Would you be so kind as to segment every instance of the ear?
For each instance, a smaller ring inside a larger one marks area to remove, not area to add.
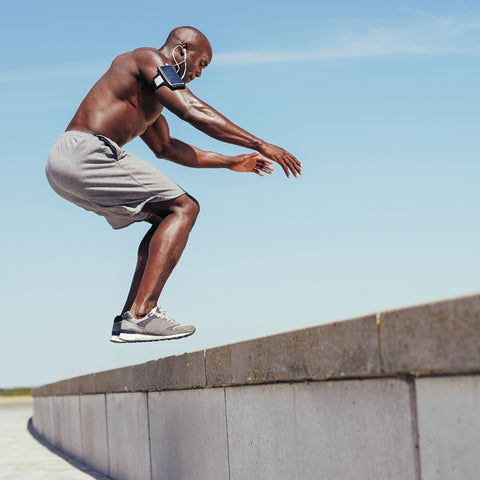
[[[182,46],[182,52],[184,53],[188,50],[189,46],[189,44],[187,43],[183,43]]]

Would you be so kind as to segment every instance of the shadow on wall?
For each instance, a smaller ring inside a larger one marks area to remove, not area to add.
[[[83,463],[79,460],[72,456],[68,455],[61,450],[57,448],[47,440],[40,435],[35,429],[33,425],[33,420],[31,417],[28,421],[27,428],[30,433],[33,437],[36,440],[42,445],[48,449],[53,453],[61,458],[70,464],[74,467],[95,479],[100,480],[112,480],[111,477],[105,476],[105,475],[94,470],[89,466]]]

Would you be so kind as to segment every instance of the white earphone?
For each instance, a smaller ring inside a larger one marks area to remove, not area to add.
[[[181,64],[183,63],[184,65],[184,70],[183,74],[181,77],[182,81],[187,71],[187,51],[185,47],[184,47],[180,44],[179,44],[172,49],[172,58],[175,64],[175,67],[177,74],[179,73]],[[183,52],[184,58],[181,62],[177,62],[177,61],[175,57],[175,51],[177,48],[181,48]]]

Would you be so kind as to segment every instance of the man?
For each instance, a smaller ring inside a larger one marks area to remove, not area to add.
[[[251,172],[262,175],[272,173],[271,163],[277,162],[288,177],[301,175],[301,165],[295,157],[283,149],[265,142],[237,126],[191,93],[181,82],[188,83],[200,76],[212,59],[211,45],[202,33],[191,27],[178,27],[170,33],[165,44],[160,49],[142,48],[121,55],[114,59],[109,69],[90,90],[64,133],[57,140],[47,161],[46,174],[52,188],[62,197],[82,207],[105,217],[113,228],[122,228],[138,221],[147,221],[153,225],[140,243],[136,269],[129,293],[121,315],[115,317],[111,340],[115,342],[151,341],[185,337],[194,333],[195,327],[179,325],[156,306],[166,282],[182,253],[199,211],[198,202],[153,166],[121,148],[139,135],[156,156],[190,167],[203,168],[227,168],[240,172]],[[255,150],[257,153],[229,156],[203,151],[170,136],[168,125],[162,114],[164,107],[204,133],[218,140]],[[178,74],[172,73],[172,64]]]

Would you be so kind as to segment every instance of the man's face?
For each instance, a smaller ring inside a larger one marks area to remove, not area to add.
[[[201,76],[203,69],[207,67],[211,61],[212,55],[211,48],[207,47],[187,50],[187,54],[186,63],[187,64],[186,73],[183,79],[185,83],[189,83],[195,78]]]

